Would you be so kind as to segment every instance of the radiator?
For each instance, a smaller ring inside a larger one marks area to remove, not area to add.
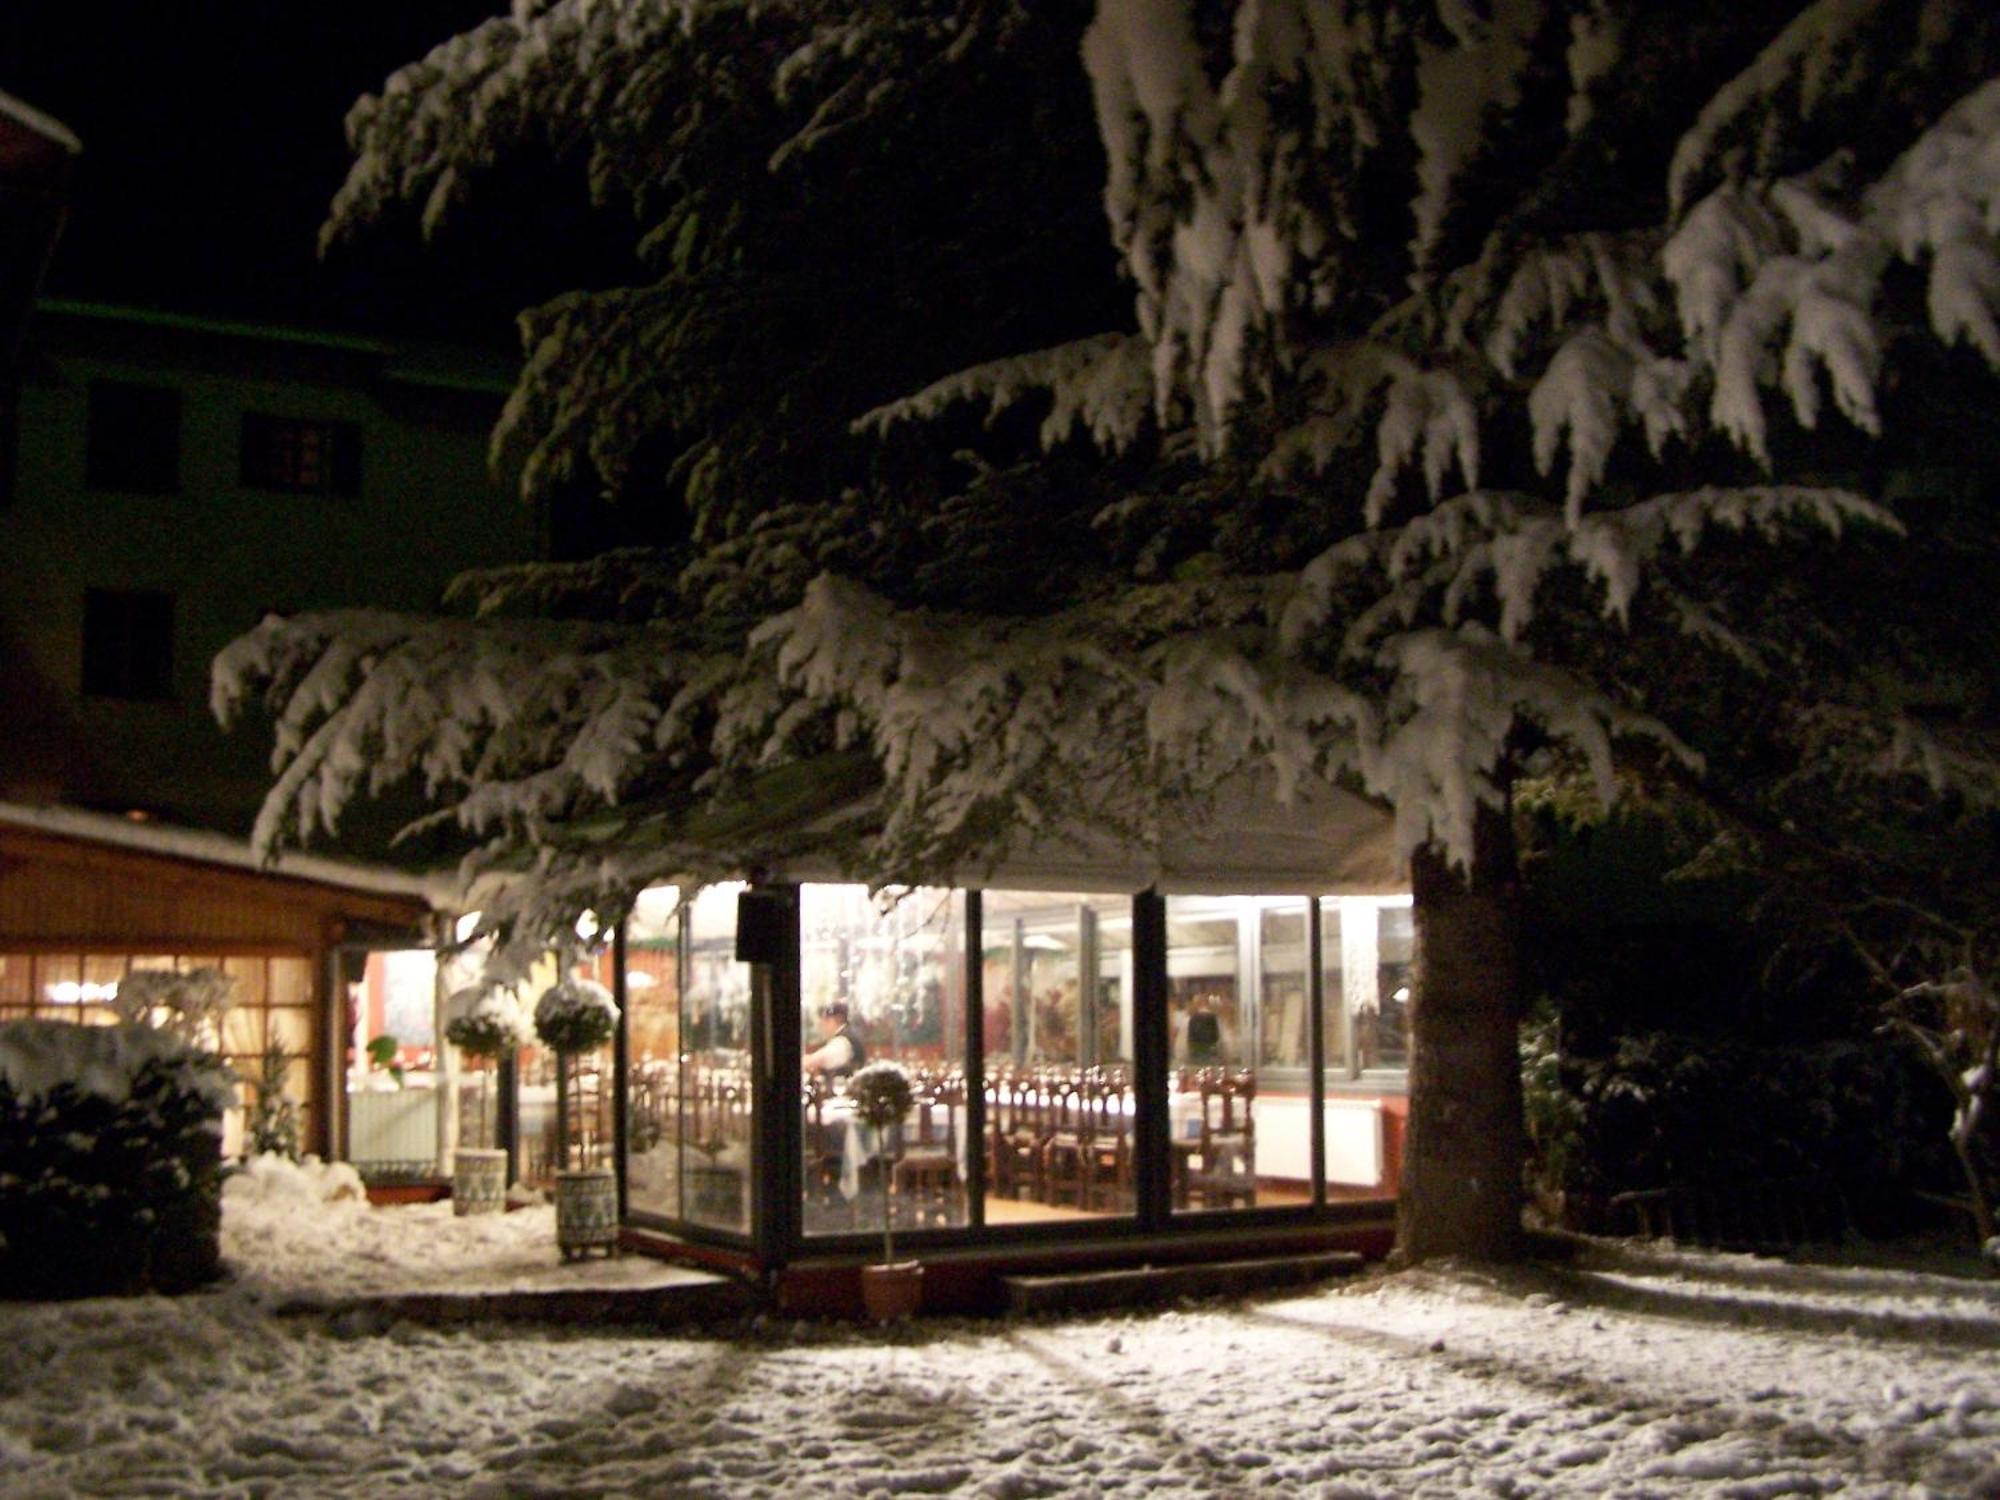
[[[426,1088],[389,1091],[349,1093],[348,1159],[354,1163],[433,1161],[438,1157],[436,1093]]]

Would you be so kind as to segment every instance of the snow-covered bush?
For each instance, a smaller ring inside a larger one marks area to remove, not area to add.
[[[67,1296],[187,1290],[220,1274],[221,1116],[235,1101],[234,1076],[221,1060],[168,1031],[143,1025],[81,1026],[66,1022],[23,1020],[0,1025],[0,1291],[15,1296]]]
[[[550,986],[537,1001],[534,1013],[534,1030],[542,1042],[559,1055],[578,1054],[600,1046],[613,1037],[619,1013],[610,992],[593,981],[572,978]]]

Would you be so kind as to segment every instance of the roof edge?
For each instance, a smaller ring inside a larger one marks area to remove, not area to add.
[[[143,822],[56,804],[34,806],[0,801],[0,825],[165,857],[327,885],[361,893],[419,899],[436,912],[457,911],[457,885],[448,877],[419,875],[377,866],[307,855],[286,854],[269,861],[259,858],[247,842],[221,833],[149,821]]]

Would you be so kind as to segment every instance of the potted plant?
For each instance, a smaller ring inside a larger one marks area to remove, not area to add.
[[[507,1152],[492,1147],[489,1101],[491,1066],[526,1043],[530,1031],[518,1001],[512,993],[474,986],[452,995],[445,1038],[469,1057],[482,1062],[474,1145],[458,1147],[453,1156],[453,1205],[455,1215],[496,1212],[505,1207]]]
[[[848,1090],[857,1122],[876,1132],[882,1169],[883,1224],[883,1256],[880,1264],[861,1268],[863,1303],[869,1317],[878,1322],[889,1322],[912,1315],[921,1303],[923,1268],[919,1261],[895,1262],[893,1243],[893,1192],[896,1159],[900,1153],[900,1125],[914,1104],[914,1090],[907,1071],[892,1061],[877,1061],[861,1068],[849,1079]]]
[[[566,1260],[598,1249],[615,1254],[617,1237],[616,1179],[608,1168],[572,1168],[568,1127],[569,1101],[577,1085],[581,1056],[612,1039],[619,1013],[610,993],[601,985],[586,979],[571,978],[550,986],[537,1001],[534,1013],[535,1034],[557,1057],[556,1134],[556,1198],[558,1247]]]

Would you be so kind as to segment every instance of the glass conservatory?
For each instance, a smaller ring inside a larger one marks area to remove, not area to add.
[[[878,1252],[885,1215],[911,1254],[1030,1265],[1038,1252],[1094,1246],[1101,1260],[1181,1242],[1388,1225],[1397,1183],[1403,1121],[1413,931],[1408,893],[1300,894],[1115,892],[1012,887],[871,891],[857,884],[798,882],[647,891],[602,964],[621,1006],[612,1121],[628,1238],[771,1273]],[[855,1117],[847,1087],[856,1068],[887,1059],[903,1066],[915,1092],[901,1123],[877,1131]]]

